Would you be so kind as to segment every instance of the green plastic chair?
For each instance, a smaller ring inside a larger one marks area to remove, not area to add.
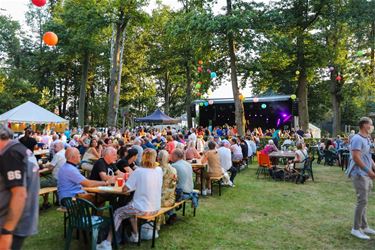
[[[69,250],[72,239],[73,231],[75,229],[79,231],[84,231],[88,232],[91,237],[91,249],[96,250],[97,241],[100,227],[105,223],[110,223],[112,231],[115,232],[114,227],[113,215],[113,211],[112,206],[109,205],[101,208],[98,208],[90,202],[84,199],[78,198],[63,198],[61,202],[63,206],[67,209],[68,217],[68,225],[67,236],[65,242],[65,250]],[[98,211],[103,211],[108,209],[110,218],[96,215]],[[117,245],[116,236],[114,232],[113,237],[114,248],[117,249]]]

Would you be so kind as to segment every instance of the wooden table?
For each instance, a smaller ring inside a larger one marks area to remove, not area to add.
[[[291,158],[295,158],[295,152],[289,151],[276,151],[269,154],[270,159],[271,158],[285,158],[289,159]]]
[[[201,172],[200,173],[201,187],[200,189],[202,195],[203,189],[204,173],[205,168],[206,170],[207,164],[202,164],[201,159],[195,159],[196,163],[192,163],[192,160],[188,161],[192,166],[193,170]]]
[[[273,158],[277,159],[277,163],[274,165],[277,165],[279,159],[286,159],[286,161],[290,159],[294,159],[295,157],[295,152],[291,151],[276,151],[269,154],[270,159],[271,158]],[[285,163],[287,162],[282,162]]]
[[[49,150],[47,149],[40,149],[38,150],[34,150],[34,155],[37,156],[41,155],[45,155],[49,154]]]
[[[85,187],[83,188],[86,192],[100,194],[106,194],[123,195],[128,195],[130,192],[131,191],[125,192],[122,191],[122,187],[102,186],[98,186],[100,187]]]

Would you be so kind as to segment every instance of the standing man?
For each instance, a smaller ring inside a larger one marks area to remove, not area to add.
[[[35,157],[32,152],[18,141],[12,141],[13,135],[12,131],[4,127],[0,129],[0,229],[0,249],[9,249],[16,250],[21,249],[24,239],[29,236],[33,235],[37,233],[37,227],[39,211],[39,195],[39,176],[38,172],[39,168]]]
[[[352,178],[357,197],[357,202],[354,215],[354,225],[352,229],[351,234],[360,239],[369,240],[370,238],[367,234],[375,235],[375,231],[368,226],[367,222],[366,209],[370,192],[373,186],[373,180],[375,177],[375,172],[374,174],[375,165],[372,159],[370,149],[371,143],[370,136],[374,129],[372,120],[367,117],[362,117],[359,122],[359,133],[353,136],[350,142],[351,153],[350,164],[346,172],[347,175]]]

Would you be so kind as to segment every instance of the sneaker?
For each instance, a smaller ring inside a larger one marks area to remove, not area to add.
[[[137,235],[139,234],[136,234],[132,233],[130,238],[129,239],[130,242],[134,243],[138,243],[139,236]]]
[[[352,229],[351,232],[352,235],[360,239],[366,240],[370,240],[370,237],[363,233],[359,230]]]
[[[112,247],[111,242],[107,241],[109,240],[105,240],[103,241],[99,244],[97,245],[96,250],[112,250]]]
[[[206,193],[207,191],[207,195],[211,195],[211,189],[207,189]]]
[[[365,234],[370,234],[375,235],[375,230],[372,229],[368,227],[364,229],[361,229],[361,232]]]

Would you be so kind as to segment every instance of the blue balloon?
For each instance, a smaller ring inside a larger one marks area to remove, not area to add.
[[[211,72],[211,74],[210,74],[212,79],[217,77],[217,76],[216,72]]]

